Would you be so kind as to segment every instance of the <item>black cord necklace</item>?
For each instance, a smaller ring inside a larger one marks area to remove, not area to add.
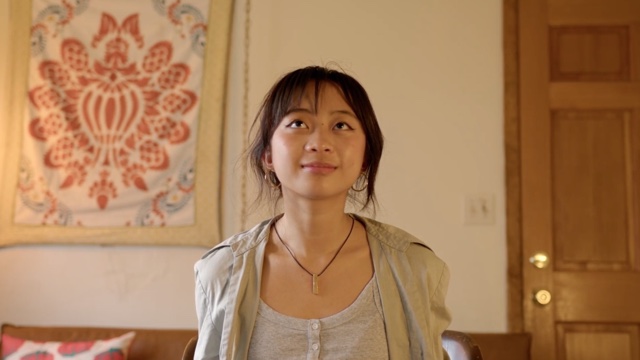
[[[352,216],[352,222],[351,227],[347,236],[338,249],[332,258],[324,268],[317,274],[315,274],[306,269],[298,260],[291,249],[289,247],[283,240],[278,231],[274,223],[274,229],[279,240],[285,247],[299,267],[312,276],[312,291],[314,295],[319,294],[318,285],[318,277],[322,275],[328,268],[336,258],[346,243],[350,236],[354,227],[355,220]]]

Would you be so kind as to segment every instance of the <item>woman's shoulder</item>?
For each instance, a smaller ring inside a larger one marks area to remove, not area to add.
[[[364,223],[367,232],[369,236],[372,236],[382,243],[393,248],[404,251],[413,244],[421,246],[431,250],[430,246],[424,241],[418,238],[405,230],[398,227],[369,218],[356,215],[357,219]]]
[[[233,262],[235,257],[244,253],[248,250],[254,247],[266,238],[266,234],[273,219],[268,219],[259,223],[250,229],[231,236],[212,248],[205,252],[203,256],[196,262],[195,267],[196,272],[202,272],[214,275],[220,271],[224,271],[230,268]]]
[[[396,226],[384,223],[368,218],[355,215],[365,224],[368,235],[385,247],[406,253],[410,260],[421,263],[429,263],[433,265],[440,264],[445,267],[444,261],[437,256],[435,252],[427,242],[415,236],[407,231]]]
[[[380,222],[369,218],[358,217],[366,226],[368,236],[374,241],[378,242],[383,252],[387,254],[386,259],[393,268],[402,270],[407,263],[412,270],[412,274],[420,276],[424,276],[423,281],[435,286],[444,278],[448,278],[449,269],[447,265],[426,242],[421,239],[398,227]]]

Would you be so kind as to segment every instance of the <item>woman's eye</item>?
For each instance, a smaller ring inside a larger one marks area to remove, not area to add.
[[[350,130],[353,128],[350,126],[345,122],[338,122],[335,126],[336,129],[341,130]]]
[[[287,126],[287,127],[294,128],[305,128],[306,126],[306,124],[301,120],[295,120],[291,122]]]

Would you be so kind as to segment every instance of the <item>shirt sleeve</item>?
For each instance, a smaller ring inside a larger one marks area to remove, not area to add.
[[[438,342],[434,348],[443,352],[440,355],[436,354],[436,358],[449,359],[449,357],[442,345],[442,334],[448,327],[451,322],[451,314],[445,303],[445,300],[448,288],[450,275],[448,266],[444,263],[442,263],[443,265],[440,278],[432,294],[431,293],[430,306],[431,322],[433,327],[433,331]]]
[[[216,360],[220,358],[220,346],[223,339],[223,328],[225,308],[227,301],[227,291],[233,259],[230,249],[223,248],[209,254],[197,262],[194,267],[195,275],[195,302],[198,321],[198,338],[193,360]]]
[[[407,253],[410,262],[413,270],[414,276],[418,276],[415,280],[424,285],[423,299],[414,301],[417,304],[423,304],[425,309],[424,316],[426,323],[419,325],[424,329],[429,329],[424,331],[426,346],[422,349],[429,353],[421,355],[428,359],[448,359],[448,356],[442,345],[442,334],[449,326],[451,322],[451,314],[445,303],[449,283],[450,275],[449,269],[445,262],[440,259],[432,250],[420,243],[421,244],[412,244]]]

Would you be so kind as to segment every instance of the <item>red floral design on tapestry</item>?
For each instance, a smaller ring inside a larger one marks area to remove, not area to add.
[[[172,62],[173,47],[169,41],[160,41],[145,49],[144,38],[139,29],[138,14],[130,15],[120,25],[112,15],[103,12],[99,28],[90,45],[94,54],[98,49],[103,58],[92,59],[86,46],[76,38],[65,38],[60,45],[60,61],[44,60],[38,66],[39,76],[44,83],[29,89],[29,99],[37,117],[30,120],[28,133],[45,147],[43,163],[47,167],[61,172],[61,188],[80,186],[86,181],[89,173],[98,173],[100,177],[88,185],[86,194],[102,209],[107,208],[110,200],[119,197],[116,185],[146,191],[148,187],[144,175],[148,172],[168,169],[170,162],[168,147],[186,142],[192,131],[182,117],[193,109],[199,97],[184,86],[192,73],[186,64]]]

